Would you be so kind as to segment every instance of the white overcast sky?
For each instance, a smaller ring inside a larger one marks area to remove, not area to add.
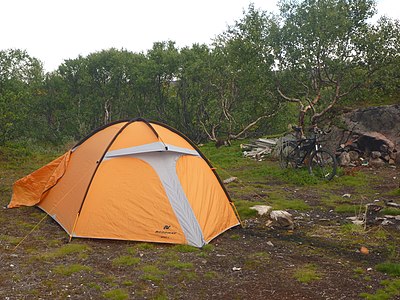
[[[170,40],[175,41],[178,47],[190,46],[194,43],[203,43],[210,44],[213,38],[242,17],[244,8],[246,10],[251,2],[258,8],[273,12],[277,11],[276,0],[139,0],[0,0],[0,50],[15,48],[27,50],[28,54],[42,61],[46,71],[55,70],[65,59],[76,58],[80,55],[86,56],[90,53],[113,47],[119,49],[123,48],[135,52],[145,52],[152,48],[153,42]],[[378,11],[380,15],[384,14],[390,17],[400,19],[400,0],[378,0]]]

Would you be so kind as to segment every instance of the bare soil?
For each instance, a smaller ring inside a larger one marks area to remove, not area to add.
[[[0,299],[7,299],[187,299],[360,299],[360,293],[374,293],[382,287],[380,281],[392,278],[374,269],[377,263],[400,258],[400,222],[386,226],[373,226],[365,231],[345,230],[343,224],[351,223],[345,218],[355,213],[338,213],[334,211],[335,203],[329,204],[324,198],[326,193],[351,194],[350,202],[357,198],[368,201],[389,199],[400,202],[397,195],[387,195],[388,191],[397,189],[399,184],[399,170],[394,168],[386,167],[376,170],[366,168],[359,171],[374,179],[370,183],[374,194],[347,186],[340,187],[327,185],[322,190],[307,186],[299,187],[287,186],[278,182],[273,178],[266,178],[264,184],[278,190],[283,189],[308,203],[312,209],[305,211],[289,210],[295,218],[296,228],[292,230],[276,227],[265,227],[263,218],[251,218],[245,222],[245,228],[237,227],[229,230],[212,241],[211,245],[201,250],[186,249],[171,245],[118,241],[81,239],[75,239],[70,243],[85,246],[77,253],[59,252],[68,242],[65,232],[50,218],[36,208],[30,207],[9,210],[2,207],[0,214]],[[10,184],[22,175],[22,171],[1,170],[1,207],[6,206],[11,195]],[[305,284],[294,277],[298,270],[313,265],[318,277]],[[121,256],[129,256],[139,258],[134,264],[118,264],[113,260]],[[82,266],[69,273],[60,271],[60,266]],[[369,254],[362,254],[359,249],[363,246],[369,248]]]

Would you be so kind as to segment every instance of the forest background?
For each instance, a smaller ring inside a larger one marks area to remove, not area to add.
[[[108,49],[64,61],[55,71],[45,72],[41,61],[21,49],[0,49],[0,145],[35,143],[61,145],[80,139],[96,128],[116,120],[140,117],[163,122],[176,128],[198,143],[206,141],[225,141],[254,136],[279,134],[286,131],[289,123],[304,127],[326,122],[347,109],[400,102],[400,21],[383,17],[373,24],[369,21],[377,13],[375,0],[315,0],[295,1],[285,0],[279,2],[279,13],[273,14],[250,5],[241,18],[217,36],[211,45],[196,44],[179,49],[173,41],[156,42],[148,52],[135,53],[124,49]]]

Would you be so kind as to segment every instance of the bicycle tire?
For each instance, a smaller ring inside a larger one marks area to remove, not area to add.
[[[284,143],[283,141],[280,151],[279,159],[280,167],[282,168],[295,167],[296,165],[294,154],[295,154],[296,143],[292,141],[285,141]]]
[[[315,176],[321,179],[329,181],[336,175],[337,167],[337,162],[335,156],[330,152],[326,150],[318,150],[314,152],[310,157],[308,169],[310,174]]]

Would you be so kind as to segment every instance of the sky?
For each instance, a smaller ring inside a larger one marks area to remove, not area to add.
[[[251,2],[258,8],[271,12],[277,12],[276,0],[34,0],[1,0],[0,37],[0,50],[13,48],[26,50],[28,54],[43,62],[45,71],[53,71],[66,59],[72,59],[109,48],[125,49],[134,52],[145,52],[151,48],[154,42],[171,40],[176,42],[177,47],[190,46],[194,43],[201,43],[210,44],[215,36],[226,30],[228,25],[233,25],[235,20],[239,20]],[[378,0],[378,13],[393,18],[400,19],[400,0]]]

